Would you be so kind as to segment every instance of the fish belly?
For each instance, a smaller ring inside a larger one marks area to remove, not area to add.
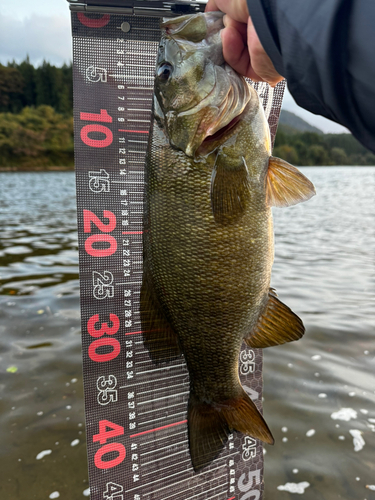
[[[213,217],[210,199],[210,188],[212,165],[188,165],[192,160],[182,158],[176,151],[176,158],[160,165],[154,159],[147,185],[147,227],[145,239],[145,263],[150,272],[155,293],[178,338],[189,369],[191,388],[201,401],[221,401],[235,396],[240,389],[238,375],[238,357],[243,338],[249,335],[265,305],[268,293],[273,255],[272,225],[271,214],[265,203],[258,202],[249,206],[245,214],[235,223],[226,226],[216,223]]]

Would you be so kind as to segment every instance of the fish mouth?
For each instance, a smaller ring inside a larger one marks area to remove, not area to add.
[[[228,132],[238,123],[241,118],[243,114],[243,112],[231,120],[232,121],[217,131],[212,135],[207,136],[202,143],[202,145],[205,144],[212,142],[220,139]]]
[[[213,152],[222,141],[225,136],[227,138],[234,133],[237,127],[243,116],[245,111],[244,111],[232,119],[229,123],[218,130],[213,134],[206,137],[198,148],[195,153],[195,157],[205,156]]]
[[[231,132],[240,120],[243,112],[251,99],[251,91],[247,82],[231,68],[226,64],[222,67],[216,67],[216,80],[214,88],[199,105],[202,112],[199,124],[195,131],[194,136],[190,139],[185,148],[185,155],[193,157],[198,155],[206,154],[216,146],[220,139],[222,140],[224,136]]]

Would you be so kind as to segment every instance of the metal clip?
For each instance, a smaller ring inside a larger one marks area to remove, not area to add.
[[[130,15],[150,17],[171,17],[188,14],[193,14],[199,12],[203,12],[206,4],[206,0],[199,0],[194,2],[190,2],[182,0],[171,2],[160,0],[80,0],[67,0],[70,5],[70,10],[76,12],[101,13]]]

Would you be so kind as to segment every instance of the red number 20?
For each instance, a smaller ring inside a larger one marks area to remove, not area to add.
[[[112,255],[117,251],[117,241],[113,236],[106,234],[94,234],[86,239],[85,244],[85,249],[88,254],[94,257],[104,257]],[[112,212],[105,210],[103,212],[103,217],[109,220],[108,224],[106,224],[102,221],[92,212],[88,210],[83,210],[84,228],[84,233],[90,233],[92,229],[91,227],[91,223],[97,226],[99,230],[105,233],[113,231],[116,226],[116,217]],[[94,248],[93,243],[104,242],[110,245],[106,248],[102,249]]]

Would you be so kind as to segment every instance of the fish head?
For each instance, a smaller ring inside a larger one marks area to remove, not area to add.
[[[164,30],[159,49],[155,77],[154,115],[167,135],[171,146],[184,152],[187,156],[192,157],[207,137],[212,136],[227,126],[241,114],[250,100],[252,94],[246,81],[224,62],[220,32],[224,28],[222,12],[210,12],[184,16],[167,20],[162,23]]]

